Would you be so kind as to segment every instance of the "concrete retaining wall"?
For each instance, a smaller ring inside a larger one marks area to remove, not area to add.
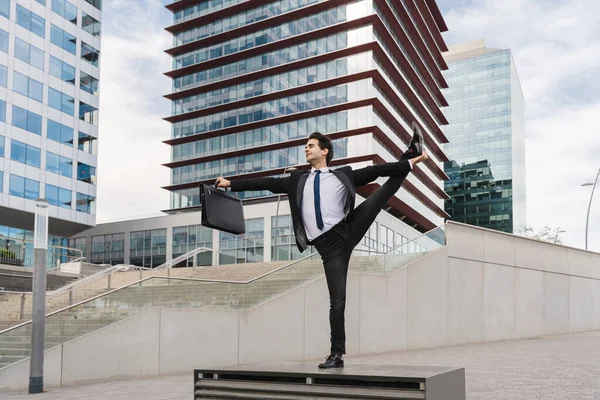
[[[353,356],[395,351],[589,331],[600,329],[600,254],[545,243],[449,222],[447,226],[448,245],[388,276],[350,274],[348,280],[346,323],[348,355]],[[149,376],[187,372],[194,368],[274,361],[320,360],[329,352],[328,297],[325,279],[323,277],[247,311],[205,311],[194,309],[152,309],[46,352],[46,385],[68,385],[94,380]],[[0,371],[0,389],[22,389],[27,387],[28,359]]]

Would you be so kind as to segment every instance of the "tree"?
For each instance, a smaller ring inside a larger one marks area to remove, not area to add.
[[[562,240],[560,234],[564,231],[560,231],[560,228],[552,228],[546,225],[543,229],[536,230],[531,227],[525,227],[514,232],[515,235],[517,235],[539,240],[545,241],[553,243],[562,244]]]

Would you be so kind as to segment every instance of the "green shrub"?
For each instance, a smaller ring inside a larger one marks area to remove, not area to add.
[[[0,255],[1,257],[10,258],[16,258],[16,253],[12,250],[11,250],[4,248],[0,248]]]

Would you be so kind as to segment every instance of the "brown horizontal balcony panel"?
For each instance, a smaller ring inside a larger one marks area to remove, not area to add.
[[[392,54],[398,62],[422,97],[429,105],[433,109],[439,108],[441,106],[449,106],[439,87],[432,81],[434,85],[431,92],[427,88],[419,76],[414,70],[413,67],[400,49],[391,35],[378,16],[377,21],[373,24],[377,32],[385,43]]]
[[[384,94],[388,96],[388,101],[391,101],[396,107],[401,115],[410,121],[416,119],[412,112],[400,97],[395,92],[381,74],[377,71],[373,78],[375,82],[384,92]],[[423,115],[423,119],[430,122],[427,125],[434,136],[442,143],[447,143],[449,142],[439,126],[434,122],[432,118],[427,118],[427,115]]]
[[[416,229],[424,233],[435,228],[436,225],[410,206],[395,196],[393,196],[387,203],[390,208],[385,210],[403,222],[412,226]],[[372,183],[357,189],[357,193],[363,197],[367,198],[375,191],[380,188],[379,184]]]
[[[376,73],[376,69],[344,76],[295,87],[290,89],[282,90],[237,101],[226,103],[219,105],[173,116],[164,118],[164,120],[172,123],[200,117],[239,108],[243,108],[252,105],[258,104],[299,94],[315,91],[365,79],[371,78]]]
[[[431,36],[437,45],[440,51],[443,52],[449,51],[446,43],[442,36],[439,28],[434,20],[432,15],[426,3],[422,1],[416,1],[416,4],[421,14],[423,20],[427,26]]]
[[[398,21],[398,19],[391,9],[389,4],[384,0],[375,0],[386,17],[394,27],[399,36],[403,36],[403,42],[412,54],[410,56],[418,58],[422,67],[434,80],[437,86],[445,88],[448,87],[447,83],[440,70],[440,67],[432,55],[426,43],[411,19],[406,9],[398,2],[393,2],[396,10],[403,24],[407,27],[408,31],[406,33]],[[420,54],[416,51],[416,47],[419,48]],[[412,41],[408,39],[410,35]],[[428,65],[429,69],[426,68]]]
[[[241,26],[237,28],[197,40],[165,50],[166,53],[172,56],[176,56],[193,50],[206,47],[255,32],[275,26],[310,15],[318,13],[355,0],[330,0],[324,2],[318,3],[255,22]],[[203,25],[198,24],[187,29]],[[206,23],[211,21],[204,21]]]
[[[403,95],[412,101],[412,102],[423,119],[427,120],[430,124],[434,125],[438,124],[443,125],[447,125],[448,121],[439,107],[435,103],[432,107],[426,108],[419,99],[411,87],[407,83],[402,75],[398,71],[396,67],[383,50],[378,45],[374,52],[374,53],[378,61],[386,70],[385,72],[398,88]],[[431,117],[430,110],[433,115],[435,119]]]
[[[428,208],[433,211],[437,215],[444,218],[449,216],[444,210],[437,205],[427,196],[413,184],[409,181],[405,179],[400,190],[405,189],[415,197]],[[378,165],[386,163],[385,160],[378,155],[375,155],[373,159],[373,163]]]
[[[435,58],[435,65],[438,70],[447,70],[448,66],[441,53],[441,51],[434,39],[425,21],[421,14],[421,10],[415,4],[412,0],[406,0],[405,2],[408,6],[408,10],[398,2],[392,2],[392,6],[396,9],[402,20],[411,30],[411,34],[415,35],[419,37],[418,43],[423,52],[428,52],[428,53],[433,61]],[[422,1],[419,1],[419,5],[429,12],[426,6]],[[409,15],[412,15],[414,20],[416,21],[417,26],[416,28]]]
[[[254,147],[201,157],[162,164],[167,167],[173,168],[213,161],[218,160],[270,151],[302,145],[306,143],[307,138],[303,138],[277,143]],[[327,135],[332,140],[364,134],[368,133],[372,133],[391,150],[393,155],[399,159],[405,153],[393,143],[381,129],[375,126],[354,129],[332,133]],[[416,165],[412,173],[420,180],[441,199],[449,198],[446,193]],[[382,158],[379,163],[383,162]]]
[[[378,42],[374,41],[373,42],[335,51],[280,65],[245,74],[215,82],[176,92],[163,96],[170,100],[174,100],[187,97],[214,90],[256,80],[294,70],[323,63],[329,61],[373,50],[379,47]]]
[[[433,181],[422,169],[418,164],[413,169],[413,174],[431,190],[441,199],[450,199],[446,192]],[[379,127],[375,126],[373,129],[373,135],[390,151],[392,155],[399,160],[404,153],[404,151],[393,142]]]
[[[388,203],[390,206],[385,210],[406,224],[424,233],[433,229],[436,227],[432,222],[428,220],[401,200],[394,196]],[[243,205],[248,205],[275,202],[277,199],[277,195],[271,195],[256,198],[242,199]],[[366,198],[381,186],[378,184],[370,184],[357,189],[357,194]],[[162,210],[161,211],[168,214],[183,212],[201,211],[201,205],[193,206],[172,209]],[[287,195],[281,195],[282,200],[287,199]]]
[[[443,17],[438,5],[437,4],[437,0],[424,0],[427,4],[428,8],[435,21],[440,32],[444,32],[448,31],[448,28]]]
[[[409,143],[413,135],[407,131],[396,119],[378,99],[375,99],[373,106],[375,110],[379,113],[387,124],[405,143]],[[433,154],[442,161],[448,161],[448,159],[444,152],[425,134],[424,136],[425,142]],[[431,159],[424,162],[430,167],[430,170],[441,180],[448,180],[449,178],[441,168]]]
[[[266,119],[264,120],[206,132],[191,135],[162,141],[166,144],[171,145],[194,142],[200,140],[251,130],[288,122],[337,112],[372,105],[375,100],[374,98],[367,99],[340,104],[331,106],[323,107],[312,110],[295,113],[279,117]]]
[[[218,66],[232,63],[240,60],[249,58],[275,50],[288,47],[298,43],[304,42],[367,25],[372,24],[378,17],[374,15],[370,15],[365,17],[350,21],[341,23],[284,39],[259,46],[199,63],[164,73],[163,74],[172,78],[190,74]]]
[[[424,59],[418,53],[407,35],[396,18],[386,1],[382,0],[376,0],[383,13],[381,17],[385,16],[386,20],[389,21],[396,33],[396,35],[402,43],[404,43],[409,55],[417,66],[428,83],[432,91],[439,92],[441,88],[447,88],[448,85],[440,71],[433,61],[433,67],[428,69]],[[408,22],[412,25],[412,20]],[[415,37],[415,42],[417,41]]]
[[[448,215],[432,201],[422,192],[409,182],[405,180],[402,187],[414,196],[427,207],[436,213],[436,215],[443,217]],[[385,162],[381,157],[375,154],[370,154],[361,156],[336,159],[331,160],[330,166],[339,166],[368,161],[373,161],[374,164],[384,164]],[[227,179],[234,180],[248,179],[280,175],[284,173],[285,168],[274,168],[274,169],[230,176],[226,177]],[[216,178],[211,178],[187,183],[167,186],[162,188],[170,191],[186,189],[197,187],[201,184],[213,184]],[[306,170],[310,169],[310,164],[302,164],[294,167],[300,170]]]
[[[231,151],[223,153],[189,159],[162,164],[164,167],[173,168],[189,165],[191,165],[223,159],[259,153],[303,145],[307,142],[307,138],[301,138],[299,139],[289,140],[281,142]],[[376,127],[371,126],[356,129],[348,130],[327,134],[328,137],[333,140],[372,132]]]
[[[208,13],[191,19],[186,21],[180,22],[166,28],[165,30],[172,33],[176,33],[182,31],[187,30],[196,26],[200,26],[213,21],[237,14],[264,4],[264,0],[250,0],[235,5]],[[201,2],[204,0],[183,0],[169,4],[165,7],[174,13],[181,9],[185,8]],[[185,2],[185,5],[180,4]]]
[[[272,169],[243,174],[235,175],[226,178],[230,180],[235,180],[248,179],[280,175],[284,173],[285,168],[276,168]],[[329,165],[332,166],[336,166],[373,160],[374,156],[372,153],[367,155],[337,159],[334,158]],[[214,184],[215,178],[202,180],[181,184],[166,186],[162,188],[170,191],[193,188],[198,186],[201,184]],[[309,164],[305,164],[293,166],[299,170],[307,170],[311,168]]]

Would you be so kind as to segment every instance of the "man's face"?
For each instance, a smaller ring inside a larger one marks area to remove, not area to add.
[[[316,139],[309,139],[305,147],[305,153],[307,162],[312,164],[314,162],[323,160],[324,161],[328,152],[327,148],[324,150],[319,147],[319,141]]]

